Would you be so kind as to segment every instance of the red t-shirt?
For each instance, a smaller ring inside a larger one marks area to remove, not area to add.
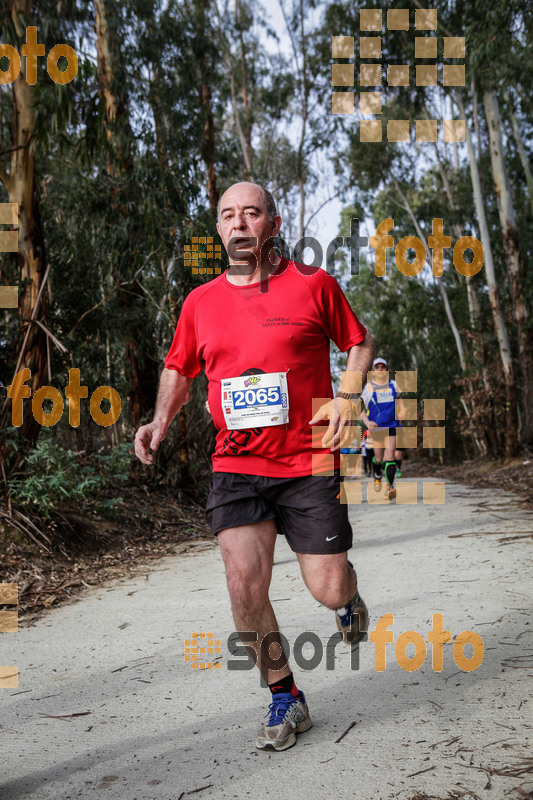
[[[312,402],[312,398],[333,398],[328,350],[330,338],[344,352],[364,340],[366,329],[357,319],[336,280],[324,270],[284,261],[266,282],[240,286],[229,283],[225,273],[191,292],[184,302],[173,341],[165,362],[166,367],[192,379],[204,368],[209,382],[209,404],[214,423],[218,430],[212,470],[276,477],[311,475],[321,461],[323,467],[332,463],[331,451],[312,446]],[[230,431],[226,428],[221,403],[221,381],[254,370],[265,372],[287,372],[289,403],[289,421],[287,425]]]

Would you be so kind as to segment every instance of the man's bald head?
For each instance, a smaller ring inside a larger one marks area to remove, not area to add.
[[[221,197],[218,202],[217,209],[217,221],[220,222],[220,214],[222,206],[222,202],[226,193],[240,186],[247,187],[255,187],[260,190],[263,200],[264,206],[267,212],[269,219],[272,220],[278,214],[275,201],[273,196],[263,185],[248,181],[242,181],[231,185]]]

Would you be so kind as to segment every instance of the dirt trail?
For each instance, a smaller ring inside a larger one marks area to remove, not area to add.
[[[19,688],[1,690],[0,740],[2,752],[1,800],[101,797],[148,800],[303,796],[310,800],[352,797],[362,800],[429,798],[521,799],[533,789],[531,690],[533,647],[531,616],[531,511],[519,507],[513,495],[447,484],[444,505],[423,505],[421,480],[418,505],[355,505],[350,508],[356,543],[350,556],[357,566],[361,591],[371,611],[370,631],[382,615],[393,613],[394,644],[386,644],[386,670],[376,672],[374,643],[362,642],[357,660],[343,644],[336,648],[333,669],[326,669],[326,658],[310,672],[292,662],[298,684],[306,693],[314,726],[287,752],[270,754],[255,750],[255,735],[269,700],[255,673],[228,669],[227,639],[233,628],[220,555],[216,546],[203,542],[157,562],[141,574],[88,591],[77,600],[51,610],[33,626],[1,636],[0,663],[19,666]],[[335,630],[332,613],[316,604],[303,585],[295,557],[283,541],[278,541],[271,598],[291,648],[304,630],[317,634],[324,647]],[[454,660],[454,642],[443,645],[443,671],[434,672],[428,634],[435,613],[443,614],[444,627],[455,637],[466,629],[478,633],[484,644],[484,660],[475,671],[461,671]],[[193,670],[184,659],[184,642],[195,632],[212,632],[221,642],[220,669]],[[404,671],[395,660],[395,643],[405,631],[417,631],[426,643],[427,656],[418,671]],[[311,659],[316,643],[304,647],[303,656]]]

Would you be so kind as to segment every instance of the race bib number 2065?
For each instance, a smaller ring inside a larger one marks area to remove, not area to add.
[[[286,373],[263,373],[252,375],[247,375],[221,380],[221,396],[222,406],[225,422],[228,429],[247,429],[255,427],[264,427],[287,424],[289,417],[289,405]]]

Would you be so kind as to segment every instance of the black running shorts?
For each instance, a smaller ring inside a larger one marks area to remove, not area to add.
[[[292,478],[278,478],[223,472],[213,472],[206,509],[207,520],[214,534],[226,529],[274,519],[279,533],[285,536],[292,550],[297,553],[320,554],[333,554],[347,551],[352,545],[352,530],[348,517],[348,504],[339,502],[340,492],[344,491],[340,482],[340,472],[336,470],[334,476],[308,476]]]

